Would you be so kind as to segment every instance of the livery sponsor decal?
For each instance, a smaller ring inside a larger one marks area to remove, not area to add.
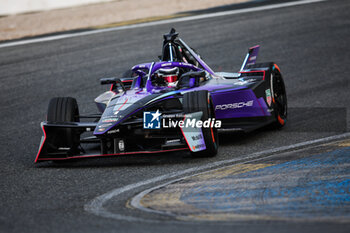
[[[234,82],[235,85],[245,85],[249,83],[251,83],[256,81],[258,80],[254,79],[249,78],[251,79],[239,78],[237,82]]]
[[[119,129],[113,129],[115,130],[111,130],[106,133],[108,134],[112,134],[120,132],[119,131]]]
[[[201,134],[197,134],[199,135],[192,136],[192,140],[194,141],[198,140],[203,139],[203,136]]]
[[[241,102],[228,104],[216,105],[215,110],[224,110],[240,108],[247,107],[252,107],[254,102],[255,101],[251,100],[246,102]]]
[[[272,100],[271,94],[271,90],[269,89],[267,89],[266,91],[265,89],[266,99],[268,106],[271,106]]]
[[[250,61],[256,60],[257,57],[255,56],[253,56],[249,58],[249,62]]]
[[[179,139],[175,139],[171,140],[167,140],[166,143],[166,144],[177,143],[181,142],[181,140]]]
[[[201,127],[185,127],[181,128],[185,139],[191,151],[194,152],[195,152],[207,149],[206,148],[206,147],[202,131]],[[193,119],[199,121],[200,121],[201,118],[203,113],[201,112],[191,113],[191,119]],[[185,121],[187,117],[188,116],[185,116]]]
[[[102,124],[97,127],[99,128],[106,128],[112,125],[112,123],[108,123],[106,124]]]
[[[197,151],[206,149],[206,147],[205,143],[201,143],[203,144],[199,144],[192,146],[192,150],[190,151]]]
[[[102,119],[102,122],[105,123],[115,122],[119,119],[115,117],[113,118],[106,118]]]
[[[172,65],[172,63],[165,63],[161,64],[161,67],[168,66]]]

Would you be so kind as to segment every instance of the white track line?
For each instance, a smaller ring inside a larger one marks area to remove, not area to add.
[[[53,36],[49,36],[41,38],[30,39],[11,42],[0,44],[0,48],[10,47],[15,46],[36,43],[63,39],[95,34],[113,31],[117,31],[126,29],[130,29],[143,27],[159,25],[171,23],[184,22],[194,20],[205,19],[223,16],[254,12],[294,6],[307,4],[326,1],[328,0],[301,0],[303,1],[298,1],[283,3],[269,5],[249,8],[212,13],[198,15],[172,19],[150,22],[124,26],[109,28],[93,30],[84,32],[79,32],[59,35]]]
[[[308,146],[316,144],[324,143],[332,141],[346,138],[350,137],[350,133],[343,133],[345,134],[336,135],[328,137],[304,142],[263,151],[254,153],[249,155],[244,155],[239,158],[224,160],[212,163],[205,165],[171,173],[153,178],[119,188],[114,189],[106,193],[95,198],[84,206],[85,211],[103,217],[120,220],[133,221],[160,222],[156,220],[150,220],[129,216],[113,213],[108,210],[104,208],[104,204],[110,200],[124,193],[143,186],[151,184],[186,175],[193,173],[198,173],[207,170],[219,167],[241,162],[245,162],[248,160],[257,159],[265,155],[271,155],[292,150],[299,149]]]

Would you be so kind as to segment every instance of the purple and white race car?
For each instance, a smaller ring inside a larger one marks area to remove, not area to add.
[[[238,73],[226,72],[215,72],[201,59],[199,55],[180,38],[173,28],[169,34],[164,35],[164,41],[160,61],[136,65],[128,72],[128,77],[118,78],[101,78],[101,84],[111,84],[110,90],[98,96],[95,100],[100,114],[79,115],[77,101],[70,97],[60,97],[51,99],[48,108],[47,120],[41,123],[43,134],[35,162],[51,160],[61,160],[91,157],[154,153],[185,150],[190,152],[193,156],[216,156],[218,149],[218,132],[227,130],[247,132],[269,124],[277,128],[285,126],[287,115],[287,103],[285,87],[279,67],[272,62],[255,64],[260,46],[251,47]]]

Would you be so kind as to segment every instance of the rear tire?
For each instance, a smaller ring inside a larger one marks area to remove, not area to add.
[[[272,101],[272,106],[274,114],[275,120],[271,125],[274,128],[278,129],[282,127],[286,124],[287,120],[287,99],[285,87],[284,83],[279,67],[275,63],[271,62],[265,63],[259,63],[252,65],[248,66],[247,69],[260,68],[269,68],[270,73],[269,71],[266,75],[267,78],[270,78],[270,86]]]
[[[274,111],[276,121],[271,125],[276,128],[281,128],[286,124],[287,118],[287,98],[286,94],[285,85],[282,76],[278,67],[276,64],[273,64],[271,72],[270,81],[271,88],[272,104]]]
[[[79,122],[79,111],[76,99],[69,97],[57,97],[51,99],[48,107],[47,122],[52,123],[60,123],[75,122]],[[52,141],[52,146],[56,149],[62,147],[67,148],[71,148],[71,151],[76,150],[80,143],[80,136],[77,132],[72,129],[66,129],[62,128],[62,129],[57,130],[57,134],[54,137]]]
[[[204,121],[210,118],[215,119],[215,113],[211,97],[208,91],[197,91],[195,92],[189,92],[184,94],[183,101],[183,108],[185,113],[191,113],[195,112],[202,111],[203,113],[201,120]],[[192,157],[213,157],[217,154],[218,148],[218,132],[215,127],[211,128],[202,128],[202,131],[206,148],[205,150],[197,152],[191,152]]]

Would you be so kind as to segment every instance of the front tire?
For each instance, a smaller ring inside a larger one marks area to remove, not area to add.
[[[49,103],[47,117],[47,122],[55,124],[65,123],[70,122],[79,122],[79,111],[76,99],[71,97],[57,97],[51,99]],[[51,142],[52,146],[56,149],[61,148],[70,148],[70,151],[76,151],[80,143],[80,136],[77,132],[72,129],[63,128],[61,129],[57,129],[57,132]]]
[[[213,119],[215,118],[215,113],[211,97],[208,91],[197,91],[195,92],[189,92],[184,94],[183,101],[183,108],[185,113],[190,113],[202,111],[203,112],[201,120],[204,121],[210,118]],[[213,157],[217,154],[218,148],[218,130],[214,127],[207,128],[202,128],[203,138],[207,149],[197,152],[191,152],[192,157]]]

